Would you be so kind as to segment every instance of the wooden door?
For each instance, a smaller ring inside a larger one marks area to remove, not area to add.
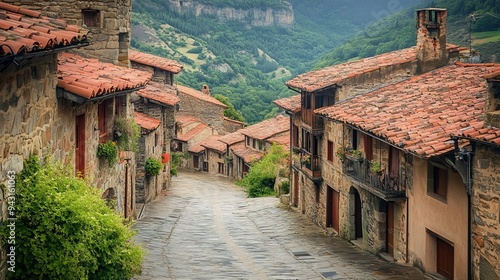
[[[293,196],[293,203],[295,207],[298,207],[299,199],[299,175],[297,171],[294,171],[294,176],[293,189],[294,187]]]
[[[75,169],[78,176],[85,177],[85,114],[76,116],[75,124]]]
[[[454,249],[452,245],[445,241],[439,238],[435,238],[437,239],[437,273],[441,275],[447,279],[453,279],[454,275],[453,276],[454,266]]]
[[[363,237],[362,226],[362,206],[360,196],[358,192],[357,191],[354,195],[355,201],[355,236],[357,240],[357,238],[361,238]]]
[[[193,155],[193,167],[194,169],[198,169],[199,167],[199,156],[195,155]]]
[[[388,203],[387,214],[386,233],[387,237],[386,244],[387,253],[392,256],[394,256],[394,243],[393,245],[394,237],[394,205],[393,201]]]
[[[326,200],[327,198],[326,213],[326,226],[329,227],[333,227],[333,194],[334,190],[331,187],[327,186],[327,195]]]

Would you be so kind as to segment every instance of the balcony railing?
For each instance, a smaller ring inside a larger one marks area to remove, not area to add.
[[[371,192],[385,199],[404,198],[405,196],[405,186],[399,180],[400,176],[397,178],[392,178],[385,172],[374,173],[370,172],[370,161],[366,159],[357,159],[348,157],[343,160],[343,170],[344,174],[355,179],[360,182],[362,187]]]
[[[313,181],[319,181],[322,179],[321,176],[321,164],[320,156],[318,155],[312,155],[304,151],[302,154],[301,161],[301,170],[305,172]]]
[[[315,115],[312,110],[303,110],[302,113],[302,122],[310,127],[313,133],[315,134],[324,130],[324,123],[323,118],[320,117]]]

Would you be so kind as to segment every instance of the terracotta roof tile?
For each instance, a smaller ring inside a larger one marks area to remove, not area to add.
[[[224,120],[230,122],[243,125],[246,123],[239,121],[229,118],[225,117],[224,117],[223,118]]]
[[[38,52],[50,49],[56,49],[72,45],[83,45],[87,44],[87,30],[83,30],[76,26],[67,24],[64,20],[58,20],[42,16],[40,12],[27,9],[6,3],[0,1],[0,61],[12,58],[12,55],[18,55]]]
[[[194,123],[198,122],[199,124],[200,120],[194,116],[190,115],[177,115],[176,113],[175,117],[175,121],[180,124],[178,125],[185,126]]]
[[[144,89],[141,89],[136,93],[140,96],[160,103],[163,105],[171,107],[175,106],[180,100],[176,93],[176,89],[171,85],[153,82],[149,82]]]
[[[273,101],[276,105],[285,110],[293,113],[297,113],[300,112],[301,108],[301,96],[300,94],[290,97],[284,98]]]
[[[204,148],[201,144],[197,144],[195,145],[194,145],[188,148],[188,152],[189,152],[193,153],[198,154],[205,151],[205,146]]]
[[[332,66],[302,74],[287,82],[286,85],[292,87],[309,92],[311,92],[333,85],[337,84],[344,80],[369,72],[377,70],[383,67],[411,62],[416,60],[416,48],[414,47],[399,50],[371,57]]]
[[[255,124],[239,130],[239,132],[249,137],[259,140],[264,140],[271,137],[284,132],[288,131],[290,128],[290,120],[287,116],[279,115],[274,118],[262,121],[262,122]]]
[[[129,49],[129,59],[134,62],[158,68],[176,74],[180,73],[183,67],[181,64],[176,61],[168,59],[158,56],[141,52],[135,50]]]
[[[208,149],[211,149],[216,151],[220,153],[225,153],[226,151],[227,145],[219,140],[221,136],[219,135],[213,135],[205,139],[200,142],[200,145]]]
[[[223,136],[218,140],[228,145],[232,145],[236,143],[241,142],[245,140],[245,136],[238,131],[234,132]]]
[[[500,70],[500,64],[492,65],[480,64],[475,66],[467,65],[452,65],[387,86],[358,97],[338,103],[330,107],[318,109],[315,112],[328,118],[350,124],[363,130],[371,132],[385,140],[406,150],[425,158],[438,155],[453,150],[453,143],[449,141],[451,136],[461,130],[462,135],[468,135],[473,138],[486,139],[490,136],[496,135],[497,129],[483,128],[483,124],[486,90],[486,83],[483,76]],[[473,127],[464,131],[463,127]]]
[[[264,153],[259,151],[256,151],[252,149],[245,146],[245,143],[239,143],[237,144],[230,147],[230,148],[236,156],[242,158],[245,163],[249,164],[255,161],[259,160],[263,157]]]
[[[198,134],[202,132],[204,129],[208,127],[208,124],[202,123],[201,123],[186,133],[177,137],[176,139],[182,141],[186,142],[190,140]]]
[[[213,104],[218,105],[224,108],[227,108],[227,106],[215,98],[209,95],[207,95],[197,90],[181,85],[177,84],[176,86],[180,94],[181,93],[186,94],[201,100],[212,103]]]
[[[148,130],[154,130],[159,127],[161,121],[159,119],[151,117],[143,113],[136,111],[134,113],[134,119],[137,124],[141,127]]]
[[[289,130],[288,132],[284,134],[279,136],[273,137],[266,139],[266,141],[272,144],[276,143],[276,144],[285,146],[285,150],[288,150],[290,146],[290,135]]]
[[[475,140],[483,141],[498,145],[500,146],[500,128],[492,127],[484,127],[484,121],[477,121],[475,122],[471,122],[469,127],[462,128],[452,135],[456,136],[460,136],[468,138]]]
[[[67,53],[61,53],[58,60],[58,87],[74,94],[88,99],[120,91],[137,89],[146,85],[152,75],[145,72],[129,68],[122,67],[107,63],[101,62],[96,59],[84,58],[78,55]]]

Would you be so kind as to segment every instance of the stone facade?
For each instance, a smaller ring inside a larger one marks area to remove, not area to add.
[[[227,169],[225,165],[225,153],[221,153],[217,151],[210,149],[206,149],[206,161],[208,165],[208,173],[213,174],[215,174],[226,175]]]
[[[477,143],[475,153],[473,160],[473,184],[472,211],[472,251],[473,273],[474,279],[500,279],[500,228],[499,224],[500,218],[499,206],[500,192],[500,155],[499,148]]]
[[[132,8],[132,0],[113,0],[91,1],[72,0],[68,1],[52,0],[35,1],[31,0],[6,0],[6,2],[16,5],[20,5],[40,12],[44,15],[54,18],[59,18],[64,19],[70,24],[75,24],[79,26],[83,26],[90,31],[88,37],[92,44],[75,52],[97,58],[103,61],[126,67],[129,66],[128,50],[130,45],[130,19]]]

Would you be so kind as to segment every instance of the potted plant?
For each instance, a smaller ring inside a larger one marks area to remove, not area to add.
[[[337,155],[341,161],[344,161],[346,158],[346,149],[343,147],[339,147],[336,152]]]
[[[346,157],[353,161],[362,161],[363,159],[363,155],[361,151],[359,150],[353,149],[355,150],[350,150],[346,151]]]
[[[370,172],[374,174],[381,174],[382,172],[382,166],[380,162],[378,161],[371,161],[370,164]]]
[[[111,141],[106,141],[108,142],[100,143],[98,145],[97,151],[97,155],[99,158],[103,158],[107,159],[109,166],[113,166],[115,164],[118,153],[118,150],[116,146],[116,143]]]
[[[150,158],[147,159],[145,163],[145,172],[146,176],[150,177],[159,175],[162,164],[160,160],[155,158],[150,157]]]

